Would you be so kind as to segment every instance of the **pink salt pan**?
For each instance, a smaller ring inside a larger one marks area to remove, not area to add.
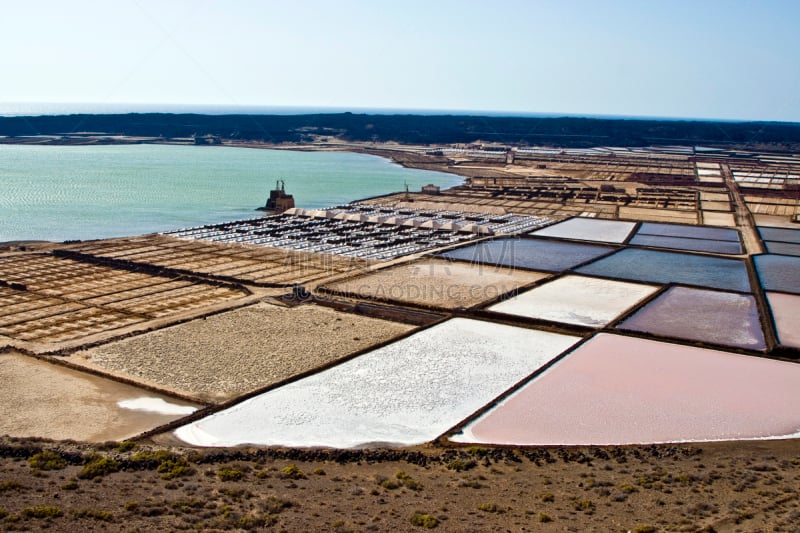
[[[599,334],[467,427],[451,439],[460,442],[523,445],[585,445],[650,443],[800,437],[800,364],[779,361],[609,334]]]
[[[782,345],[796,348],[800,348],[800,296],[775,292],[767,292],[766,294],[772,313],[776,327],[779,340]]]

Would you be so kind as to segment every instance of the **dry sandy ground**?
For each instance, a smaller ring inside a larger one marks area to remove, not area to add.
[[[800,452],[796,442],[783,441],[647,447],[495,449],[446,449],[430,447],[413,450],[337,451],[270,450],[161,451],[140,447],[121,453],[112,444],[100,451],[66,443],[17,442],[0,438],[0,530],[103,531],[252,530],[289,531],[412,531],[432,527],[439,531],[626,531],[787,532],[800,530]],[[44,446],[67,458],[66,465],[53,464],[56,470],[36,470],[29,459]],[[102,469],[97,458],[112,458]]]
[[[456,262],[439,259],[427,259],[408,264],[399,265],[370,274],[349,279],[338,283],[326,285],[325,288],[337,293],[381,300],[397,301],[431,307],[450,309],[461,307],[468,308],[547,277],[549,274],[475,264]]]
[[[16,353],[2,353],[0,357],[0,434],[25,437],[35,436],[48,438],[99,441],[131,437],[181,417],[124,409],[118,406],[118,402],[143,398],[159,398],[173,404],[188,405],[137,388],[65,368]]]
[[[73,354],[69,359],[73,363],[95,368],[163,389],[174,391],[201,400],[217,402],[278,382],[329,363],[357,351],[410,331],[412,326],[337,311],[309,304],[288,308],[263,303],[207,317]]]
[[[691,224],[698,224],[697,214],[696,211],[655,209],[647,207],[639,207],[625,206],[619,208],[619,217],[628,220],[636,220],[658,222],[665,222]]]
[[[727,213],[708,211],[702,211],[702,223],[708,225],[730,227],[735,227],[735,221],[733,213]]]

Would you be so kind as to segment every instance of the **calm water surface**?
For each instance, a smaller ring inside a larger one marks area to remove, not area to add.
[[[315,208],[329,206],[367,197],[404,190],[406,182],[411,190],[419,190],[422,185],[432,182],[445,188],[461,183],[461,178],[444,173],[407,169],[379,157],[353,153],[301,152],[239,148],[151,145],[91,146],[46,146],[0,145],[0,241],[41,239],[56,241],[134,235],[258,216],[254,209],[264,204],[277,179],[283,179],[299,207]]]

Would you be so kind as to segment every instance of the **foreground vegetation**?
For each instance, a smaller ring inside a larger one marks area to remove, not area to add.
[[[496,449],[483,447],[447,448],[432,446],[401,450],[187,449],[128,442],[99,445],[5,438],[0,438],[0,530],[70,530],[98,528],[105,531],[242,530],[274,530],[379,531],[435,529],[441,531],[539,530],[550,531],[795,531],[800,518],[800,454],[795,442],[720,443],[697,446]]]

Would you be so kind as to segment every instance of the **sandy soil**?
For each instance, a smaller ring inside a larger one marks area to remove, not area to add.
[[[619,207],[619,217],[629,220],[637,220],[659,222],[667,222],[691,224],[698,224],[696,211],[688,211],[668,210],[638,207]]]
[[[790,217],[786,216],[779,216],[758,214],[754,216],[756,224],[765,226],[780,227],[795,229],[800,227],[797,223],[792,222]]]
[[[424,306],[451,309],[462,307],[467,308],[547,277],[548,274],[506,268],[464,263],[437,259],[429,259],[409,264],[400,265],[326,286],[332,292],[374,299],[400,301]]]
[[[100,369],[145,383],[209,401],[222,401],[310,370],[408,331],[412,326],[350,314],[340,313],[327,308],[310,305],[287,308],[261,303],[253,306],[208,317],[73,354],[68,359],[74,363]]]
[[[706,211],[716,211],[731,212],[731,207],[730,202],[726,201],[707,201],[703,200],[705,201],[701,201],[701,206],[702,210]]]
[[[798,531],[800,516],[800,453],[795,442],[785,441],[646,447],[489,449],[483,448],[352,451],[254,450],[205,451],[163,450],[161,457],[145,446],[121,453],[111,446],[105,452],[64,443],[18,442],[0,438],[0,484],[2,507],[0,529],[70,531],[91,529],[105,531],[248,530],[303,531],[422,531],[425,523],[443,532],[523,531],[719,531]],[[27,459],[44,447],[68,459],[63,469],[35,470]],[[89,479],[83,465],[92,453],[115,460],[119,471]]]
[[[733,213],[725,213],[709,211],[702,211],[702,220],[703,224],[715,226],[735,227],[735,221]]]
[[[0,435],[33,436],[57,439],[71,439],[93,441],[128,438],[161,425],[180,417],[125,409],[118,406],[119,401],[141,398],[160,398],[173,404],[188,405],[184,402],[180,402],[109,380],[78,372],[16,353],[0,353],[0,403],[3,407],[0,416]]]
[[[723,193],[703,191],[700,192],[700,197],[702,201],[715,201],[729,203],[731,198],[727,192]]]

